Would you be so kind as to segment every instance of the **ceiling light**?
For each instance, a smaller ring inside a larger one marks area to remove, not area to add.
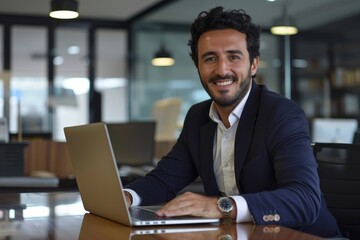
[[[59,66],[57,65],[62,65],[64,62],[64,58],[60,56],[56,56],[55,58],[54,56],[53,63],[54,65]]]
[[[68,54],[72,55],[76,55],[80,53],[80,47],[78,46],[69,46],[67,50]]]
[[[283,7],[282,17],[275,19],[274,24],[271,28],[270,30],[272,34],[277,35],[293,35],[298,33],[298,31],[297,27],[296,27],[293,19],[288,16],[287,11],[287,2],[289,1],[285,1]]]
[[[163,45],[162,45],[158,51],[155,54],[151,62],[153,66],[171,66],[175,64],[175,60],[174,59],[171,55],[165,48]]]
[[[288,25],[274,25],[270,30],[272,34],[277,35],[293,35],[298,33],[298,29],[294,26]]]
[[[50,17],[60,19],[73,19],[78,17],[79,15],[78,11],[77,13],[78,2],[75,0],[51,0],[51,12],[49,13]]]

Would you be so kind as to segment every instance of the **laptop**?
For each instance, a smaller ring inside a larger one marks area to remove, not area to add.
[[[125,197],[123,193],[123,187],[121,182],[117,164],[108,131],[107,125],[103,123],[93,123],[84,125],[68,127],[64,128],[65,135],[69,152],[81,198],[84,206],[84,209],[92,213],[106,218],[128,226],[161,225],[188,224],[211,223],[219,222],[221,219],[213,218],[203,218],[186,216],[167,218],[160,218],[155,215],[156,210],[160,206],[142,207],[133,207],[127,208]],[[148,217],[143,219],[143,212]],[[136,212],[138,216],[132,216]],[[148,215],[152,215],[150,219]]]

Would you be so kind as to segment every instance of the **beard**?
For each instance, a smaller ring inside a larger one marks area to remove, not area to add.
[[[218,105],[223,107],[227,107],[232,105],[236,105],[241,102],[242,99],[244,98],[248,91],[251,85],[252,79],[251,72],[250,68],[247,75],[247,76],[244,80],[240,82],[239,88],[233,96],[222,96],[226,94],[228,90],[220,91],[221,96],[216,96],[206,84],[202,81],[201,82],[204,88],[213,101]],[[240,80],[234,75],[227,75],[225,76],[215,76],[210,79],[209,82],[210,83],[220,79],[229,79],[235,82],[237,82]]]

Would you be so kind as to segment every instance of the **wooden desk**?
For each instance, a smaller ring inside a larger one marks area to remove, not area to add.
[[[256,226],[249,224],[226,224],[206,225],[167,227],[141,227],[131,228],[85,212],[78,192],[51,192],[49,193],[40,193],[0,194],[0,239],[21,239],[25,240],[30,239],[74,240],[109,239],[139,240],[146,239],[194,239],[198,240],[205,239],[259,239],[288,240],[292,239],[313,240],[317,240],[322,239],[317,237],[283,227],[275,226]],[[175,233],[160,233],[169,229],[173,230],[182,231]],[[141,232],[140,236],[134,232]],[[193,227],[197,227],[196,232]]]

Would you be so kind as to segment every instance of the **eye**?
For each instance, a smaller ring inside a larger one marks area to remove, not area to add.
[[[204,62],[215,62],[216,60],[217,59],[213,56],[211,57],[206,57],[204,60]]]
[[[230,55],[229,58],[229,60],[233,61],[234,60],[239,60],[242,58],[238,55]]]

